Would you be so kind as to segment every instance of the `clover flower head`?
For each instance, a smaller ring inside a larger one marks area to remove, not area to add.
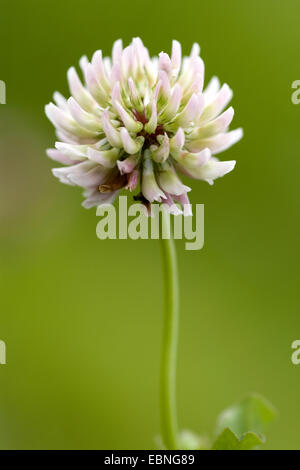
[[[46,114],[56,128],[58,140],[54,149],[47,149],[48,156],[66,166],[53,169],[53,173],[63,183],[84,188],[84,207],[88,208],[112,202],[123,188],[133,192],[138,187],[138,194],[134,197],[150,207],[153,202],[163,203],[170,211],[174,211],[174,200],[186,209],[185,213],[191,212],[187,193],[191,190],[181,182],[178,173],[213,184],[214,179],[223,176],[234,168],[236,161],[220,161],[214,156],[237,142],[242,136],[242,130],[227,131],[235,112],[232,107],[224,111],[232,96],[232,90],[225,84],[221,87],[218,79],[214,76],[203,92],[204,76],[204,64],[199,54],[201,49],[195,43],[189,57],[181,58],[181,47],[178,41],[173,41],[171,56],[162,51],[158,57],[150,58],[149,53],[139,38],[134,38],[129,46],[123,49],[121,39],[113,43],[112,58],[103,57],[100,50],[95,52],[90,62],[85,55],[80,61],[84,84],[72,66],[67,73],[71,97],[67,100],[58,92],[53,93],[55,104],[51,103],[46,106]]]

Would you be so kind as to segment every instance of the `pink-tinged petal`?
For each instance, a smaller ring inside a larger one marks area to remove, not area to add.
[[[61,130],[63,129],[56,128],[56,134],[58,139],[62,142],[71,144],[86,145],[90,144],[92,145],[96,144],[99,140],[99,136],[87,137],[79,137],[67,132],[66,130]]]
[[[153,134],[155,132],[157,125],[157,105],[155,100],[153,100],[152,103],[151,116],[149,120],[145,125],[144,127],[146,132],[149,134]]]
[[[193,168],[201,166],[207,163],[211,157],[211,151],[207,148],[206,147],[203,151],[196,153],[192,153],[184,151],[180,152],[179,154],[174,157],[176,161],[180,166],[181,168],[183,167],[188,171],[192,170]]]
[[[172,166],[167,162],[163,163],[157,171],[157,180],[160,186],[164,192],[176,195],[180,195],[187,192],[192,189],[183,184],[178,177]]]
[[[171,195],[165,192],[166,199],[163,201],[163,205],[167,212],[168,213],[175,215],[175,216],[183,214],[182,213],[182,211],[178,208],[173,199]]]
[[[55,127],[60,128],[61,128],[68,131],[66,132],[73,132],[76,127],[76,123],[74,121],[70,116],[68,112],[63,111],[52,103],[49,103],[49,104],[45,106],[45,111],[46,115]]]
[[[182,113],[181,118],[183,121],[186,120],[187,124],[194,120],[196,120],[200,115],[204,106],[204,100],[202,95],[199,95],[193,94],[187,104]]]
[[[98,150],[105,150],[109,147],[106,146],[109,146],[109,143],[106,137],[101,138],[103,139],[98,140],[96,144],[95,143],[95,148]]]
[[[167,53],[161,52],[159,55],[159,69],[160,71],[164,71],[167,75],[168,76],[170,76],[172,72],[172,63]]]
[[[155,201],[160,202],[167,198],[163,192],[159,187],[156,180],[153,167],[153,163],[150,157],[150,153],[147,149],[144,154],[143,165],[142,182],[141,187],[143,195],[150,203]]]
[[[72,67],[68,70],[67,75],[68,81],[71,94],[82,107],[85,111],[93,111],[97,105],[97,104],[93,98],[85,88],[82,84],[74,67]]]
[[[107,109],[103,111],[101,122],[102,120],[102,126],[106,136],[110,144],[114,147],[121,148],[122,146],[122,142],[119,130],[116,129],[112,124],[109,117],[108,109]]]
[[[84,55],[80,58],[79,63],[81,68],[83,73],[84,73],[86,67],[89,62],[88,57],[85,55]]]
[[[123,147],[125,151],[129,154],[135,154],[139,152],[143,145],[144,141],[144,137],[140,136],[133,139],[128,132],[126,128],[122,127],[120,130],[120,135]]]
[[[198,75],[204,77],[204,73],[205,67],[204,63],[201,57],[197,56],[195,56],[190,59],[190,65],[191,71],[193,76]]]
[[[158,98],[158,102],[160,103],[164,103],[169,100],[171,89],[168,75],[165,71],[161,70],[158,75],[158,83],[161,82],[160,91],[159,89]]]
[[[95,76],[97,81],[105,91],[109,93],[111,89],[111,88],[104,63],[102,56],[102,51],[98,49],[93,55],[91,63]]]
[[[74,159],[73,159],[56,149],[47,149],[46,152],[48,157],[55,161],[56,161],[64,165],[72,165],[78,162],[78,160]]]
[[[180,69],[181,65],[181,45],[177,40],[173,40],[172,45],[171,62],[173,70],[179,71],[178,70]]]
[[[138,184],[139,176],[139,170],[134,170],[130,173],[129,177],[128,182],[126,186],[126,189],[129,189],[130,191],[134,191],[136,188]]]
[[[89,63],[89,61],[86,55],[85,55],[80,58],[79,63],[81,69],[84,77],[85,79],[86,73],[86,69]]]
[[[186,60],[184,68],[178,80],[178,82],[181,86],[183,90],[183,93],[187,101],[191,95],[191,93],[197,90],[197,92],[202,90],[204,79],[204,63],[202,59],[198,55]]]
[[[56,91],[53,95],[53,99],[58,107],[65,111],[68,111],[68,107],[67,100],[62,94]]]
[[[136,74],[137,64],[136,56],[135,58],[133,47],[130,45],[123,50],[122,57],[122,64],[121,69],[122,75],[126,80],[129,76],[133,76],[135,78]]]
[[[71,180],[70,176],[73,176],[77,174],[83,174],[87,173],[96,166],[95,165],[95,164],[88,161],[86,161],[81,163],[75,164],[71,166],[59,168],[56,168],[52,169],[52,171],[53,175],[57,177],[62,183],[70,185],[75,185],[76,183],[75,182]]]
[[[85,201],[83,201],[82,206],[87,209],[91,208],[92,207],[104,205],[113,203],[120,191],[119,190],[112,192],[102,193],[97,189],[92,189],[84,192],[84,196],[86,197]]]
[[[60,129],[56,128],[55,133],[56,131],[56,135],[59,141],[66,143],[73,144],[82,144],[81,139],[79,139],[73,135],[64,131]]]
[[[162,85],[162,80],[158,80],[157,84],[156,85],[155,89],[153,93],[153,100],[157,102],[160,92]]]
[[[58,178],[61,183],[72,186],[75,186],[75,183],[71,181],[68,177],[68,173],[62,170],[66,170],[66,167],[63,168],[55,168],[51,170],[53,175],[57,178]]]
[[[190,57],[195,57],[199,56],[200,52],[200,45],[198,43],[194,43],[191,50]]]
[[[103,166],[97,165],[88,171],[84,171],[71,173],[68,174],[68,179],[72,182],[79,186],[86,188],[90,188],[101,185],[107,179],[108,171]]]
[[[184,132],[182,128],[179,128],[176,133],[170,140],[170,153],[175,156],[179,154],[183,147],[185,142],[185,136]]]
[[[123,48],[122,40],[120,39],[114,42],[112,50],[112,60],[113,64],[122,62],[121,61],[121,60]]]
[[[56,106],[52,103],[45,106],[45,112],[48,118],[52,123],[55,127],[62,131],[72,135],[73,134],[79,138],[85,138],[94,137],[96,133],[93,133],[83,128],[75,121],[71,115]]]
[[[227,105],[230,101],[233,95],[232,91],[227,84],[224,84],[211,103],[206,106],[201,116],[199,123],[203,124],[215,118]]]
[[[167,126],[168,130],[170,128],[171,130],[175,128],[180,127],[186,128],[187,127],[191,127],[194,121],[198,119],[203,109],[204,105],[204,100],[203,95],[199,95],[193,94],[184,109],[178,114],[173,123],[171,123]]]
[[[192,211],[192,207],[189,200],[187,193],[183,193],[183,194],[176,196],[175,194],[174,199],[176,200],[181,204],[183,208],[183,212],[184,216],[191,216],[193,215]]]
[[[198,138],[208,138],[213,136],[214,135],[226,132],[234,116],[234,110],[231,106],[223,113],[217,118],[214,120],[209,122],[206,126],[199,128],[197,135]]]
[[[200,179],[212,184],[215,179],[222,177],[226,174],[230,172],[234,169],[236,162],[234,161],[219,161],[215,158],[211,158],[206,164],[193,170],[192,175],[193,178]]]
[[[217,118],[200,127],[196,128],[190,133],[189,137],[191,140],[195,139],[197,140],[202,139],[206,139],[218,134],[226,132],[232,120],[234,115],[234,111],[232,107],[230,107],[223,113]]]
[[[87,159],[87,153],[89,146],[87,145],[77,145],[61,142],[56,142],[55,145],[56,149],[71,159],[78,161]]]
[[[180,106],[182,96],[182,92],[181,88],[179,84],[176,84],[173,89],[171,96],[166,106],[162,112],[159,116],[159,122],[168,122],[172,120],[176,115]]]
[[[102,130],[101,121],[93,115],[83,110],[73,97],[68,98],[68,104],[70,112],[74,120],[82,127],[90,132],[96,134],[94,135],[100,134]]]
[[[138,61],[140,65],[143,65],[144,57],[144,50],[143,52],[144,47],[142,42],[140,38],[137,37],[132,39],[132,46],[133,54],[136,55]]]
[[[88,150],[88,157],[89,159],[102,165],[107,168],[112,168],[116,166],[117,160],[120,152],[119,149],[114,148],[109,150],[100,151],[89,147]]]
[[[112,91],[111,98],[112,103],[114,103],[117,101],[118,101],[122,104],[123,104],[123,100],[121,94],[121,87],[120,82],[116,82],[113,87]]]
[[[103,63],[105,71],[107,75],[108,78],[109,76],[109,81],[110,83],[111,75],[112,65],[111,58],[109,57],[104,57],[103,59]]]
[[[186,92],[186,96],[188,96],[194,94],[201,94],[202,90],[203,90],[204,78],[204,73],[196,73],[193,80],[190,85],[189,88],[189,92]]]
[[[220,89],[220,82],[218,78],[219,77],[213,76],[210,81],[206,87],[203,93],[205,98],[205,106],[211,102],[216,96]]]
[[[91,64],[87,64],[85,75],[85,79],[87,87],[90,93],[98,104],[102,107],[106,107],[109,101],[109,96],[100,83],[97,79],[96,74],[92,65]]]
[[[219,134],[213,137],[205,139],[194,140],[189,142],[185,145],[187,149],[191,152],[199,152],[205,148],[209,148],[213,154],[217,154],[226,150],[233,145],[239,141],[243,136],[243,130],[240,128],[226,133]]]
[[[116,83],[117,82],[122,82],[122,73],[121,68],[119,63],[115,63],[112,68],[111,75],[111,80],[112,84]]]
[[[123,66],[122,70],[125,77],[126,76],[127,77],[131,75],[131,76],[136,77],[138,72],[138,58],[136,53],[135,46],[132,44],[125,49],[123,56]]]
[[[151,154],[152,158],[155,162],[160,163],[164,162],[168,157],[170,152],[170,148],[169,139],[167,133],[165,133],[161,140],[160,145],[159,147],[154,150],[153,151],[151,147]]]
[[[119,170],[122,175],[125,174],[131,173],[133,171],[137,164],[139,159],[139,155],[130,155],[130,156],[126,158],[123,160],[119,160],[117,161],[117,165]]]
[[[143,111],[143,106],[141,100],[134,82],[132,78],[133,77],[129,77],[128,82],[128,87],[129,85],[131,103],[132,103],[139,112]]]
[[[136,133],[140,132],[143,128],[143,124],[142,123],[135,120],[123,107],[117,100],[114,104],[114,106],[118,113],[123,124],[129,132]]]
[[[135,56],[137,61],[136,68],[136,77],[146,76],[145,75],[144,65],[147,60],[147,55],[146,50],[140,38],[133,38],[132,45],[134,53],[134,57]]]
[[[155,66],[154,67],[154,63],[153,59],[151,60],[149,56],[148,50],[145,47],[145,52],[146,56],[144,64],[144,67],[146,75],[148,82],[149,88],[152,88],[155,84],[157,80],[157,70]]]

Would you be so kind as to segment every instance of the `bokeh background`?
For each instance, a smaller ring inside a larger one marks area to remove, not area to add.
[[[7,365],[0,366],[0,449],[148,449],[154,447],[153,437],[159,433],[158,379],[162,320],[162,282],[158,241],[99,241],[95,233],[97,220],[94,209],[87,211],[81,207],[81,191],[60,185],[50,172],[53,163],[45,155],[45,149],[54,145],[54,131],[44,114],[44,105],[50,101],[55,89],[67,94],[66,70],[84,54],[90,55],[99,48],[109,55],[113,41],[122,36],[125,43],[140,35],[152,54],[170,50],[172,38],[179,39],[186,55],[195,41],[201,44],[207,79],[216,74],[235,91],[233,102],[236,112],[233,127],[244,126],[245,138],[221,157],[239,161],[235,171],[211,187],[203,183],[193,182],[192,203],[205,203],[205,248],[200,251],[185,251],[183,242],[177,242],[181,284],[181,325],[178,394],[181,427],[212,436],[218,412],[250,391],[257,391],[266,396],[280,412],[270,431],[265,449],[300,449],[299,420],[300,367],[291,363],[291,342],[300,337],[299,294],[299,233],[300,107],[291,103],[291,82],[300,78],[299,25],[300,4],[297,0],[205,1],[193,0],[109,2],[98,0],[76,0],[12,1],[2,0],[0,16],[0,78],[7,84],[7,105],[0,105],[1,205],[1,297],[0,339],[7,343]]]

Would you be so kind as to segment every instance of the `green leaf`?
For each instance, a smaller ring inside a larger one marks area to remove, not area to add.
[[[251,450],[255,449],[264,442],[263,438],[252,432],[247,432],[239,439],[229,428],[225,428],[219,436],[213,445],[212,450]]]
[[[257,394],[251,394],[239,403],[236,404],[222,412],[217,423],[217,434],[222,433],[225,428],[230,428],[237,437],[240,440],[244,434],[249,432],[263,434],[265,431],[269,423],[275,419],[276,412],[273,406],[264,398]]]

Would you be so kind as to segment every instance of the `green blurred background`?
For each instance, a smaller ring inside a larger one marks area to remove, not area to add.
[[[181,427],[212,435],[218,412],[250,391],[261,392],[278,408],[279,416],[269,433],[266,449],[300,449],[299,420],[300,367],[291,364],[291,342],[300,337],[299,294],[299,233],[300,107],[291,103],[291,82],[300,78],[299,27],[299,0],[191,1],[114,2],[65,0],[23,1],[2,1],[0,16],[0,78],[7,84],[7,105],[0,105],[1,203],[1,304],[0,337],[7,345],[7,365],[0,366],[0,449],[86,449],[148,449],[154,446],[153,439],[159,432],[158,380],[162,318],[162,282],[158,241],[99,241],[95,234],[97,220],[94,210],[86,211],[81,206],[81,191],[59,184],[49,171],[54,165],[45,155],[45,149],[55,143],[54,131],[44,114],[44,107],[56,89],[67,93],[66,70],[84,54],[90,55],[99,48],[109,55],[113,41],[121,37],[126,44],[135,36],[140,36],[153,54],[170,50],[172,38],[181,41],[184,53],[188,53],[193,42],[200,42],[206,66],[206,80],[215,74],[233,87],[236,115],[233,128],[243,126],[246,135],[240,143],[222,155],[222,159],[237,159],[236,171],[211,186],[193,181],[192,203],[205,203],[205,248],[200,251],[185,251],[182,241],[177,243],[181,284],[181,325],[178,394]]]

